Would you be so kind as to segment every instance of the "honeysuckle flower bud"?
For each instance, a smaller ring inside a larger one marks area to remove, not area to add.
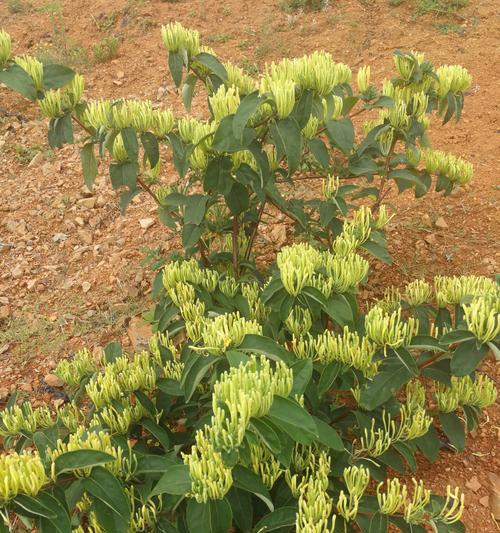
[[[200,51],[199,33],[197,31],[184,28],[177,20],[175,23],[172,23],[162,26],[161,30],[162,38],[165,48],[170,52],[175,53],[181,50],[185,50],[190,56],[196,56]]]
[[[375,421],[373,418],[370,430],[366,428],[364,429],[360,438],[354,442],[353,452],[356,457],[366,456],[377,457],[385,453],[389,449],[392,444],[392,441],[390,433],[381,428],[375,429]]]
[[[250,453],[251,459],[250,466],[254,472],[258,475],[269,490],[271,490],[275,483],[283,473],[283,469],[278,459],[271,453],[267,447],[260,443],[255,445],[250,444]]]
[[[97,130],[102,129],[110,129],[112,125],[111,116],[111,102],[107,100],[96,100],[88,102],[87,107],[83,115],[83,120],[93,128]]]
[[[371,71],[370,66],[364,66],[359,69],[357,76],[357,83],[358,89],[362,94],[368,90],[370,83],[370,77]]]
[[[249,305],[251,319],[260,322],[267,316],[269,311],[263,303],[260,297],[260,289],[257,283],[255,282],[253,283],[248,283],[242,284],[241,288],[243,297],[246,298]]]
[[[495,384],[491,379],[484,375],[478,375],[474,381],[468,376],[460,377],[452,376],[451,381],[451,388],[437,382],[436,387],[435,394],[438,405],[440,411],[447,412],[452,412],[457,409],[459,405],[474,406],[483,409],[491,405],[496,401],[497,395],[497,389]]]
[[[354,496],[359,498],[363,495],[365,491],[368,486],[370,479],[370,475],[369,470],[365,467],[350,466],[350,467],[344,469],[343,473],[343,477],[350,494]]]
[[[463,305],[465,320],[468,328],[481,343],[485,343],[493,340],[500,334],[500,315],[498,309],[498,301],[491,298],[479,297],[467,305]]]
[[[322,261],[321,254],[309,244],[301,243],[285,247],[277,254],[277,264],[280,271],[281,280],[286,291],[290,294],[296,296],[301,292],[303,288],[309,284],[316,268],[320,267]]]
[[[9,59],[11,55],[11,39],[10,34],[2,29],[0,31],[0,69],[6,64]]]
[[[450,485],[448,485],[446,498],[441,510],[434,518],[439,521],[446,524],[452,524],[460,520],[464,511],[465,501],[465,496],[462,492],[461,495],[458,487],[452,492]]]
[[[126,435],[131,425],[137,423],[146,413],[146,412],[140,403],[132,404],[129,399],[128,399],[121,402],[119,408],[114,405],[106,406],[96,415],[98,420],[107,426],[112,434],[119,434]]]
[[[168,289],[167,292],[172,301],[178,308],[182,309],[185,305],[193,302],[196,298],[195,288],[191,285],[187,283],[179,282],[175,286]]]
[[[280,162],[278,161],[275,147],[273,146],[266,146],[264,150],[265,153],[268,160],[269,167],[271,172],[275,172],[279,167]]]
[[[215,121],[220,122],[224,118],[235,113],[240,105],[240,101],[239,90],[235,87],[226,87],[225,85],[221,85],[215,93],[208,97],[210,107]]]
[[[377,499],[379,507],[379,511],[383,514],[391,515],[397,513],[402,507],[407,498],[407,488],[405,484],[401,484],[398,478],[386,479],[386,489],[383,493],[382,490],[384,483],[380,482],[377,487]]]
[[[295,335],[292,338],[292,349],[297,358],[302,359],[317,359],[318,355],[315,339],[309,334],[306,336],[302,336],[297,338]]]
[[[42,461],[39,455],[35,452],[24,451],[21,453],[14,452],[0,455],[0,507],[4,507],[8,502],[20,494],[35,497],[47,481],[47,479]]]
[[[231,154],[231,157],[233,164],[232,170],[235,171],[244,163],[246,164],[255,170],[257,169],[257,163],[252,153],[248,150],[240,150]]]
[[[297,81],[298,79],[299,59],[291,59],[285,58],[277,63],[273,62],[265,65],[265,74],[261,83],[261,92],[267,92],[270,90],[269,83],[271,81],[282,80],[280,81],[289,80]]]
[[[22,68],[31,78],[34,86],[37,91],[43,91],[43,64],[37,59],[33,57],[26,55],[21,56],[16,56],[13,61]]]
[[[353,497],[348,499],[343,490],[341,490],[337,501],[337,510],[340,515],[344,518],[347,523],[354,519],[357,515],[359,504],[359,500]]]
[[[367,314],[365,318],[366,335],[376,344],[384,349],[384,354],[386,354],[388,348],[396,349],[401,346],[409,344],[413,336],[417,335],[418,329],[418,321],[411,316],[405,323],[401,318],[401,308],[389,314],[379,307],[375,305]]]
[[[411,306],[419,306],[423,304],[428,302],[431,298],[432,294],[432,288],[430,284],[424,280],[416,280],[407,284],[405,290],[405,295],[404,297],[407,303]]]
[[[318,118],[312,115],[311,114],[308,121],[302,130],[302,133],[306,139],[313,139],[316,135],[319,128],[320,123]]]
[[[163,284],[166,290],[173,288],[180,282],[185,283],[191,283],[195,285],[201,284],[203,277],[202,271],[199,265],[195,259],[192,258],[188,261],[178,261],[172,262],[165,266],[163,270]]]
[[[425,393],[425,389],[421,383],[417,380],[413,380],[408,382],[406,386],[406,404],[409,411],[413,412],[417,409],[425,407],[426,398]]]
[[[128,160],[129,158],[121,133],[119,133],[114,138],[112,147],[111,151],[112,153],[113,159],[119,162],[123,162]]]
[[[411,104],[411,115],[416,116],[414,117],[419,117],[423,115],[427,112],[428,104],[428,97],[424,92],[419,92],[412,95]]]
[[[393,56],[395,65],[400,75],[404,80],[408,81],[410,78],[416,65],[420,65],[424,60],[424,54],[413,51],[409,53],[401,54],[402,53],[397,53]]]
[[[312,325],[312,317],[308,309],[306,309],[296,306],[294,306],[291,310],[285,322],[286,327],[294,336],[299,337],[306,335],[309,331]]]
[[[327,98],[322,100],[324,120],[330,119],[337,120],[342,117],[343,105],[343,100],[340,96],[332,95]]]
[[[67,403],[57,409],[57,419],[71,432],[75,432],[80,425],[84,422],[84,415],[75,402],[70,402],[72,403]]]
[[[436,90],[439,98],[445,98],[449,92],[456,94],[462,93],[471,85],[472,77],[466,69],[459,65],[443,65],[436,70],[436,74],[438,78],[436,85]]]
[[[51,413],[47,406],[43,406],[33,409],[31,402],[24,402],[21,406],[15,405],[0,412],[0,435],[9,436],[7,435],[16,436],[22,431],[33,433],[39,429],[44,429],[50,427],[54,424]]]
[[[460,403],[460,398],[457,391],[451,387],[447,387],[441,384],[437,384],[435,394],[436,399],[439,411],[446,413],[454,412],[458,407]]]
[[[221,291],[226,297],[231,298],[235,297],[238,290],[238,284],[236,280],[232,277],[227,277],[219,282],[219,287]]]
[[[426,170],[430,173],[440,174],[446,176],[452,183],[466,184],[473,178],[473,166],[470,162],[438,150],[432,150],[428,149],[424,151],[425,164]]]
[[[391,286],[384,290],[384,294],[382,299],[376,301],[375,305],[387,313],[391,313],[400,309],[401,307],[401,295],[399,289]]]
[[[162,508],[162,504],[161,499],[157,502],[152,499],[147,499],[145,502],[140,495],[136,495],[134,484],[129,487],[125,487],[124,491],[128,497],[131,511],[130,519],[129,532],[133,532],[148,531],[155,528],[154,527],[157,522],[157,515]]]
[[[419,165],[421,159],[421,155],[420,151],[416,146],[410,145],[406,147],[406,157],[410,165],[414,166],[415,167]]]
[[[417,524],[422,521],[425,511],[426,506],[430,503],[431,492],[429,489],[425,489],[423,481],[418,482],[414,479],[412,479],[413,485],[414,487],[413,494],[410,500],[406,500],[404,504],[404,520],[410,524]]]
[[[206,290],[210,293],[214,292],[218,284],[219,280],[219,274],[216,270],[204,269],[202,278],[199,284]]]
[[[275,103],[277,114],[279,119],[284,119],[291,113],[295,105],[295,83],[291,80],[277,80],[269,82],[269,89],[273,97]]]
[[[338,236],[333,242],[332,247],[334,254],[339,257],[345,257],[351,255],[361,243],[357,239],[351,232],[347,233],[344,233]],[[367,232],[370,232],[369,228]]]
[[[171,109],[167,109],[165,110],[153,110],[152,115],[152,123],[151,128],[154,135],[160,138],[164,137],[172,131],[174,124],[175,120],[174,115]]]
[[[353,254],[343,257],[339,257],[327,252],[323,253],[324,261],[324,266],[328,275],[332,281],[334,291],[340,293],[348,292],[354,290],[366,278],[369,268],[369,262],[357,254]]]
[[[365,206],[362,206],[355,211],[352,219],[350,222],[346,222],[343,229],[342,236],[348,240],[350,237],[357,242],[356,247],[362,244],[368,240],[371,234],[371,224],[373,220],[371,209]]]
[[[73,109],[80,101],[83,95],[84,91],[84,77],[80,74],[76,73],[69,84],[64,87],[64,90],[66,98],[69,102],[69,107]]]
[[[380,132],[376,136],[377,141],[378,139],[381,154],[386,157],[390,152],[393,146],[394,140],[394,130],[391,128]]]
[[[413,406],[411,410],[408,406],[403,404],[400,410],[400,418],[399,427],[396,433],[392,437],[392,441],[409,441],[420,437],[426,434],[433,421],[432,417],[427,415],[425,408],[417,407]]]
[[[233,86],[237,88],[241,97],[245,96],[255,91],[257,87],[255,80],[249,76],[239,67],[229,62],[224,64],[227,74],[227,87],[231,87]]]
[[[329,176],[323,180],[322,189],[323,195],[327,200],[331,200],[335,198],[338,192],[340,185],[340,180],[338,176]]]
[[[379,209],[377,218],[375,219],[373,224],[376,229],[380,229],[387,225],[391,219],[396,215],[392,214],[390,216],[387,210],[387,207],[385,204],[381,205]]]
[[[79,384],[84,377],[92,375],[98,368],[100,363],[100,360],[92,355],[86,348],[76,352],[73,358],[69,360],[67,359],[61,360],[57,365],[54,373],[65,383],[71,386],[75,386]]]
[[[239,312],[234,313],[224,314],[211,319],[207,319],[202,332],[203,348],[214,355],[221,355],[231,348],[235,348],[240,345],[247,334],[253,334],[262,335],[262,326],[255,321],[240,317]]]
[[[327,277],[321,274],[314,274],[310,281],[310,285],[320,291],[324,296],[324,297],[328,299],[333,291],[333,282],[332,278]]]
[[[451,277],[441,276],[436,276],[434,279],[436,298],[439,307],[445,307],[450,304],[454,305],[462,303],[468,297],[473,297],[478,296],[498,298],[500,292],[499,287],[495,281],[489,278],[482,276],[475,276],[455,276]]]

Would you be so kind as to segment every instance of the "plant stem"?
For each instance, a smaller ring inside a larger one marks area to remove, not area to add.
[[[390,161],[392,157],[394,150],[395,144],[394,140],[386,157],[384,167],[384,172],[381,179],[379,192],[378,197],[374,205],[374,210],[376,211],[379,209],[381,202],[385,196],[384,193],[384,188],[387,180],[390,167]]]
[[[251,253],[258,230],[259,224],[260,224],[266,203],[266,199],[260,206],[256,222],[253,224],[252,231],[244,257],[247,262],[250,257]]]
[[[431,358],[420,364],[418,366],[419,369],[423,369],[431,365],[445,353],[443,352],[439,352],[432,356]]]
[[[237,216],[238,215],[234,215],[232,221],[232,260],[235,279],[239,277],[239,263],[238,259],[239,255],[238,243],[239,229],[239,222]]]

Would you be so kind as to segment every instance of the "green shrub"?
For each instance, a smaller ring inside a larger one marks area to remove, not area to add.
[[[417,15],[423,15],[429,13],[446,14],[453,13],[467,6],[468,4],[468,0],[417,0],[416,9]]]
[[[15,395],[0,416],[0,428],[8,454],[0,456],[0,504],[6,523],[18,516],[29,527],[44,531],[169,532],[288,531],[323,533],[353,531],[387,532],[389,527],[410,531],[461,532],[464,501],[459,489],[448,488],[446,496],[434,496],[420,481],[408,486],[386,472],[416,472],[418,451],[434,462],[445,440],[458,451],[464,450],[466,434],[478,425],[481,410],[496,401],[496,384],[476,369],[490,349],[499,355],[499,287],[494,280],[478,276],[436,277],[432,284],[420,279],[408,284],[402,293],[389,287],[381,300],[369,304],[360,300],[359,286],[368,280],[371,254],[388,262],[384,228],[391,216],[382,202],[392,184],[423,197],[432,187],[447,194],[473,177],[470,163],[428,147],[427,128],[435,115],[459,120],[470,75],[460,66],[435,67],[417,52],[395,54],[396,74],[379,89],[370,84],[370,68],[361,68],[353,87],[350,69],[321,52],[267,66],[259,84],[234,65],[221,63],[210,50],[200,46],[198,34],[173,23],[162,30],[170,71],[188,109],[197,85],[207,90],[210,119],[204,121],[153,108],[149,101],[82,101],[84,79],[65,67],[38,63],[30,57],[10,59],[10,37],[0,32],[0,81],[34,101],[49,119],[49,142],[53,148],[74,142],[73,123],[87,133],[81,153],[85,182],[91,188],[97,173],[96,146],[101,156],[109,153],[111,185],[121,191],[122,210],[141,191],[155,198],[161,222],[182,235],[183,257],[173,261],[155,260],[159,271],[153,289],[157,301],[147,316],[155,331],[148,352],[127,355],[113,342],[96,358],[85,350],[59,363],[56,373],[66,385],[69,401],[54,414],[47,406],[17,405]],[[254,262],[260,227],[270,205],[294,221],[297,242],[280,250],[273,265],[260,272]],[[308,200],[282,194],[284,184],[295,185],[305,178],[322,182],[321,193]],[[168,146],[179,177],[175,186],[162,185],[160,159]],[[356,134],[352,117],[365,112],[374,115]],[[363,196],[375,198],[372,208],[352,203]]]
[[[120,44],[120,40],[114,36],[107,36],[99,42],[95,44],[93,48],[93,52],[94,58],[96,62],[101,63],[109,61],[116,58],[118,55],[118,49]]]

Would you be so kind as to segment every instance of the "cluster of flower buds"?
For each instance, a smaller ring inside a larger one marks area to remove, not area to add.
[[[84,81],[84,77],[80,74],[76,73],[69,84],[64,87],[64,106],[73,109],[80,101],[83,95],[85,86]]]
[[[122,448],[113,445],[109,433],[102,431],[96,431],[80,426],[76,431],[68,436],[67,443],[59,438],[54,449],[48,448],[47,453],[52,462],[52,479],[56,479],[55,466],[54,461],[61,455],[70,451],[83,450],[97,450],[107,453],[116,459],[105,464],[105,467],[114,473],[125,473],[130,472],[130,462],[124,457],[124,453]],[[88,468],[76,469],[72,472],[78,477],[84,477],[89,475],[91,471],[91,467]]]
[[[376,138],[379,144],[380,151],[383,156],[387,156],[390,153],[394,143],[394,131],[392,127],[387,129],[384,129],[377,133]]]
[[[305,286],[309,285],[316,269],[322,265],[322,254],[306,242],[284,247],[277,255],[277,264],[280,271],[281,280],[286,291],[290,294],[296,296],[300,293]]]
[[[450,277],[444,276],[435,276],[434,282],[437,304],[442,308],[451,305],[462,304],[467,297],[480,297],[478,296],[497,298],[500,294],[500,289],[498,284],[492,279],[482,276],[454,276]]]
[[[419,306],[425,303],[429,302],[432,296],[432,288],[430,284],[424,280],[415,280],[415,281],[408,283],[405,288],[405,292],[404,297],[406,301],[410,306],[414,307]]]
[[[233,165],[232,169],[235,171],[243,164],[249,165],[252,169],[257,170],[257,163],[252,153],[248,150],[240,150],[231,154],[231,158]]]
[[[289,332],[293,334],[294,337],[302,337],[308,333],[312,325],[312,318],[311,314],[309,310],[298,306],[294,306],[291,310],[288,316],[285,321],[285,325]]]
[[[243,283],[241,286],[241,291],[243,296],[247,301],[249,306],[250,312],[250,318],[255,321],[260,322],[267,316],[268,312],[260,297],[261,290],[257,282],[253,282],[251,283]]]
[[[228,298],[234,298],[238,291],[238,284],[234,277],[230,276],[226,276],[225,278],[219,281],[219,288],[222,293]]]
[[[279,461],[270,451],[265,445],[259,442],[259,443],[250,445],[250,466],[254,472],[256,474],[261,478],[265,486],[270,490],[281,476],[283,472],[283,469]]]
[[[168,295],[176,307],[181,309],[185,306],[194,302],[196,298],[195,288],[191,285],[187,283],[179,282],[174,286],[170,288],[166,291]],[[186,319],[188,317],[183,317]]]
[[[398,513],[405,503],[407,499],[407,488],[405,484],[401,484],[398,478],[386,479],[386,484],[385,491],[383,491],[384,483],[380,481],[376,491],[378,504],[380,513],[390,515]]]
[[[161,354],[161,349],[164,348],[168,350],[170,354],[170,356],[175,358],[177,352],[176,347],[173,341],[169,336],[168,332],[163,333],[159,332],[151,336],[148,344],[149,350],[154,358],[158,366],[162,366],[163,362]]]
[[[253,334],[262,335],[262,326],[254,320],[249,320],[240,316],[239,311],[234,313],[222,314],[204,321],[201,333],[203,344],[202,349],[207,351],[215,355],[223,355],[228,349],[238,347],[242,342],[246,334]]]
[[[151,364],[151,358],[147,352],[143,352],[135,355],[131,362],[127,356],[118,357],[113,363],[106,364],[103,372],[98,374],[90,380],[86,387],[86,392],[91,400],[97,408],[101,408],[126,395],[137,390],[152,391],[155,387],[157,375],[155,369]]]
[[[279,119],[283,119],[289,116],[295,105],[295,91],[296,89],[294,81],[289,79],[281,80],[271,80],[267,82],[269,89],[269,91],[272,95],[276,107],[276,111]]]
[[[341,118],[344,104],[343,100],[340,96],[334,95],[322,99],[323,115],[324,120],[332,119],[337,120]]]
[[[465,495],[460,493],[459,488],[455,487],[454,491],[451,490],[451,486],[447,485],[447,493],[445,501],[439,513],[433,517],[438,521],[450,525],[460,520],[462,516],[465,506]]]
[[[428,149],[423,152],[425,163],[425,167],[428,172],[432,174],[439,174],[447,177],[451,182],[460,184],[461,185],[468,183],[472,179],[474,170],[472,163],[448,153],[437,150]]]
[[[11,54],[11,35],[2,29],[0,29],[0,69],[4,67],[10,58]]]
[[[145,501],[137,497],[134,489],[134,485],[130,485],[130,487],[125,489],[132,510],[130,520],[129,531],[134,533],[152,530],[157,522],[157,517],[162,508],[162,504],[161,500],[156,501],[152,499],[148,499]]]
[[[397,70],[402,79],[408,82],[416,66],[421,65],[424,61],[424,54],[414,51],[410,51],[412,52],[401,54],[403,53],[397,53],[393,56],[395,65]]]
[[[351,466],[344,469],[343,475],[346,486],[349,493],[349,497],[346,496],[345,492],[341,489],[337,503],[337,512],[348,522],[355,518],[357,515],[360,501],[369,483],[370,479],[369,469],[363,467]]]
[[[358,89],[360,93],[365,93],[369,89],[370,85],[370,77],[371,71],[370,66],[363,66],[358,70],[357,77],[357,83]]]
[[[204,170],[208,163],[207,151],[210,147],[209,138],[215,130],[217,126],[217,122],[207,122],[199,121],[191,117],[182,117],[177,123],[179,134],[183,142],[195,145],[190,157],[190,162],[193,169],[200,170]]]
[[[47,478],[42,461],[38,453],[26,451],[20,453],[12,453],[0,455],[0,508],[18,495],[36,496],[46,482]],[[0,515],[0,520],[4,519]]]
[[[371,225],[374,221],[374,217],[370,208],[366,206],[362,206],[354,212],[352,220],[344,224],[341,236],[349,241],[350,240],[356,242],[356,247],[358,247],[369,239],[372,229]]]
[[[45,92],[42,99],[38,100],[38,104],[43,115],[46,117],[53,119],[63,116],[64,113],[62,103],[62,94],[61,89],[52,89]]]
[[[375,421],[373,418],[370,429],[364,428],[359,440],[355,442],[354,450],[354,456],[357,457],[367,456],[372,457],[377,457],[385,453],[389,449],[392,444],[391,434],[383,428],[377,428],[375,431]]]
[[[195,285],[201,284],[204,277],[204,275],[199,265],[195,259],[192,258],[188,261],[178,261],[172,262],[165,266],[163,270],[163,284],[166,289],[174,288],[178,282],[187,283],[191,283]]]
[[[286,397],[290,394],[293,383],[293,373],[284,363],[279,362],[273,370],[268,359],[263,356],[259,358],[252,356],[248,362],[223,373],[213,388],[212,404],[214,415],[212,420],[213,438],[217,449],[223,449],[229,452],[238,448],[242,442],[251,417],[261,417],[266,415],[271,407],[274,395]]]
[[[471,85],[472,77],[466,69],[459,65],[442,65],[435,71],[438,79],[436,83],[436,90],[439,98],[446,98],[449,93],[456,94],[462,93]]]
[[[33,433],[38,430],[48,428],[55,424],[49,409],[46,405],[33,409],[31,402],[25,402],[20,406],[16,405],[7,408],[0,412],[0,435],[5,435],[16,436],[23,432]]]
[[[169,52],[174,53],[185,51],[190,57],[198,55],[200,51],[200,44],[199,33],[195,30],[187,29],[178,22],[163,25],[161,29],[162,39],[165,47]]]
[[[227,74],[227,87],[234,87],[238,89],[240,95],[243,97],[255,91],[257,87],[254,79],[249,76],[239,67],[229,62],[224,64]]]
[[[483,409],[491,405],[496,401],[497,395],[497,389],[495,384],[491,379],[484,375],[478,375],[474,381],[468,376],[460,377],[452,376],[451,381],[451,386],[447,386],[440,383],[436,384],[435,395],[439,410],[443,412],[454,412],[460,405],[473,406]]]
[[[78,428],[84,421],[85,416],[84,413],[78,406],[75,402],[70,402],[65,404],[57,409],[57,419],[71,432],[75,432]]]
[[[323,180],[322,189],[323,196],[326,200],[330,200],[334,199],[337,195],[340,185],[340,180],[338,176],[329,175],[326,179]]]
[[[219,122],[224,118],[235,113],[240,104],[239,90],[234,87],[226,87],[225,85],[221,85],[215,93],[214,93],[208,98],[213,117],[215,121]]]
[[[107,426],[112,434],[126,435],[131,425],[136,423],[147,413],[139,402],[132,404],[130,399],[125,399],[119,404],[108,405],[101,409],[95,416],[96,425],[103,423]]]
[[[16,56],[13,61],[22,68],[31,78],[34,86],[37,91],[43,91],[43,66],[42,62],[35,58],[27,55],[21,56]]]
[[[384,354],[386,354],[388,348],[396,349],[401,346],[405,346],[409,344],[418,331],[418,320],[411,317],[406,321],[402,320],[401,315],[401,309],[397,309],[391,313],[387,313],[384,309],[376,304],[367,314],[365,318],[365,327],[367,336],[377,345],[384,348]]]
[[[432,424],[433,418],[427,414],[425,408],[417,406],[411,404],[403,404],[400,409],[400,420],[398,426],[391,418],[389,414],[383,413],[384,430],[389,433],[392,443],[412,440],[420,437],[426,434]]]
[[[465,321],[470,332],[482,343],[493,341],[500,333],[500,299],[488,297],[478,297],[469,304],[462,305],[464,313]]]
[[[425,488],[422,480],[418,482],[414,479],[412,479],[413,485],[413,493],[411,499],[405,501],[404,508],[404,513],[403,515],[406,522],[410,524],[418,524],[424,520],[425,510],[430,501],[431,495],[431,491]]]
[[[216,451],[214,446],[210,428],[207,426],[202,430],[198,430],[195,436],[195,444],[192,446],[190,454],[182,454],[184,463],[188,465],[191,479],[191,491],[187,496],[194,497],[198,503],[204,503],[211,499],[222,499],[232,486],[233,480],[231,468],[227,467],[224,462],[220,453]]]
[[[389,314],[400,309],[401,307],[401,294],[398,288],[393,286],[390,286],[384,290],[383,297],[375,301],[375,305]]]
[[[407,383],[406,388],[406,404],[411,413],[416,410],[425,408],[426,402],[426,395],[424,386],[417,380],[412,380]]]
[[[317,134],[318,130],[320,126],[320,121],[315,115],[310,115],[308,121],[302,130],[302,135],[307,139],[313,139]]]
[[[333,500],[327,492],[329,482],[328,477],[330,470],[330,461],[325,452],[322,452],[319,457],[317,466],[313,462],[313,467],[307,471],[305,476],[299,487],[298,510],[296,516],[296,532],[301,533],[329,533],[333,532],[335,528],[336,516],[332,514],[333,504]]]
[[[332,281],[333,290],[338,293],[350,292],[357,289],[358,285],[366,278],[369,269],[369,265],[368,261],[357,254],[352,254],[345,256],[336,256],[329,252],[323,253],[324,265],[327,275]]]
[[[72,359],[64,359],[58,363],[54,372],[59,379],[70,386],[74,386],[79,385],[81,381],[84,377],[91,376],[99,367],[101,363],[101,360],[93,356],[86,347],[78,351]]]

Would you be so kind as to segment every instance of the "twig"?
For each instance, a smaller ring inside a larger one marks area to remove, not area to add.
[[[263,201],[259,209],[257,219],[253,226],[252,231],[245,254],[245,259],[247,262],[250,257],[251,252],[258,230],[259,225],[263,214],[266,203],[266,201]]]
[[[238,220],[237,215],[234,215],[232,222],[232,258],[234,275],[237,279],[239,275],[238,252],[239,254],[238,246],[239,224]]]

